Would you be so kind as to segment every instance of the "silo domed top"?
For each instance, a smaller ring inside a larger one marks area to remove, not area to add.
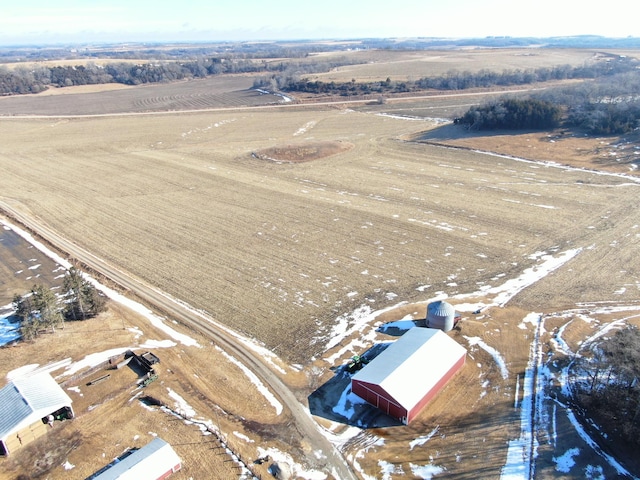
[[[427,318],[432,317],[437,317],[441,318],[452,317],[452,319],[455,315],[455,310],[453,306],[447,302],[443,301],[436,301],[429,304],[427,308]]]

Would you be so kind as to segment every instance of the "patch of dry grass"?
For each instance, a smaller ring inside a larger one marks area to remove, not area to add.
[[[260,445],[279,445],[279,438],[262,435],[257,426],[264,425],[264,431],[271,430],[270,423],[287,423],[287,415],[276,418],[274,410],[240,370],[203,339],[199,338],[202,347],[180,347],[152,349],[161,361],[155,366],[160,378],[143,390],[137,387],[137,374],[128,367],[118,370],[100,370],[65,385],[66,392],[72,399],[76,418],[69,422],[56,422],[48,435],[8,457],[0,459],[1,470],[0,479],[14,479],[21,473],[27,473],[34,478],[64,479],[85,478],[109,463],[128,449],[143,446],[157,435],[171,444],[183,461],[183,470],[174,478],[225,478],[237,474],[238,468],[215,435],[205,435],[198,425],[155,407],[144,407],[139,400],[149,395],[179,414],[191,415],[174,396],[179,395],[196,413],[196,418],[214,429],[221,429],[225,444],[249,463],[256,457],[255,445],[244,439],[261,440]],[[35,341],[1,349],[2,369],[0,377],[4,378],[7,372],[35,362],[42,366],[68,358],[74,362],[83,360],[85,356],[114,349],[133,348],[138,354],[149,349],[141,346],[145,341],[165,339],[165,334],[152,328],[146,319],[114,303],[110,303],[108,311],[97,318],[81,322],[67,322],[65,328],[54,334],[44,334]],[[61,368],[51,372],[60,382],[69,379]],[[89,381],[107,374],[111,377],[95,385],[87,386]],[[265,467],[255,466],[256,472],[266,475]],[[70,470],[63,468],[67,461],[75,467]],[[233,435],[234,431],[243,434],[243,438]]]

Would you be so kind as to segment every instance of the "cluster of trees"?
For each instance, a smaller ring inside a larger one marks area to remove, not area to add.
[[[531,105],[540,102],[551,105],[558,115],[557,120],[568,128],[576,128],[593,135],[622,135],[640,128],[640,69],[636,68],[631,71],[609,75],[575,85],[550,89],[536,95],[527,101]],[[516,122],[509,126],[497,120],[509,118],[509,122],[514,120],[504,115],[504,104],[506,100],[502,100],[477,107],[472,107],[463,115],[455,120],[455,123],[474,129],[482,130],[510,128],[551,128],[558,126],[556,122],[537,124],[539,113],[536,108],[531,110],[532,118],[523,124]]]
[[[635,130],[640,126],[640,101],[635,99],[632,101],[624,101],[612,103],[587,103],[573,108],[567,119],[567,125],[571,125],[584,130],[592,134],[599,135],[625,134]]]
[[[106,309],[106,298],[100,294],[95,287],[84,278],[79,270],[73,267],[66,272],[63,284],[65,294],[59,298],[52,290],[41,285],[34,285],[30,292],[22,296],[16,295],[13,300],[13,305],[20,322],[20,332],[23,339],[31,340],[44,331],[50,330],[53,332],[67,320],[83,320],[93,317]]]
[[[585,130],[590,133],[599,135],[618,134],[628,133],[640,126],[640,68],[631,72],[614,75],[605,79],[599,79],[571,88],[556,89],[545,93],[549,99],[567,105],[567,125]]]
[[[581,372],[586,372],[586,380],[576,381],[573,385],[575,399],[591,418],[595,418],[601,427],[609,433],[615,434],[636,447],[640,445],[640,329],[634,326],[630,326],[618,331],[592,351],[592,355],[580,357],[576,361],[576,367]]]
[[[464,125],[473,130],[518,129],[549,129],[556,128],[560,123],[562,112],[560,107],[550,102],[537,99],[524,99],[506,98],[496,102],[478,107],[472,107],[461,117],[455,118],[454,123],[460,125]]]

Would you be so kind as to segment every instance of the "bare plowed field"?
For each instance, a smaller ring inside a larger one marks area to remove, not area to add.
[[[134,88],[122,88],[97,91],[87,93],[84,87],[66,87],[63,95],[37,95],[0,97],[0,115],[83,115],[150,112],[264,105],[280,103],[281,97],[261,93],[251,89],[254,77],[239,75],[226,75],[222,78],[216,77],[174,83],[145,85]]]
[[[586,249],[570,270],[549,279],[516,300],[532,307],[606,298],[622,284],[637,282],[637,185],[624,178],[536,164],[398,140],[399,136],[427,128],[431,124],[345,110],[319,109],[312,111],[244,111],[168,116],[50,120],[4,119],[0,135],[0,165],[7,186],[2,198],[47,222],[51,227],[99,257],[212,315],[215,319],[261,341],[286,360],[301,364],[322,353],[336,317],[363,303],[382,308],[400,299],[413,301],[442,292],[449,294],[480,289],[502,276],[509,277],[533,264],[536,252],[574,248]],[[251,156],[260,149],[322,141],[349,142],[353,149],[317,161],[294,164],[274,164]],[[630,288],[624,295],[637,296],[637,288]]]

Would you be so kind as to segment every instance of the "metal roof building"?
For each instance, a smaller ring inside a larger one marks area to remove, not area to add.
[[[124,458],[122,457],[116,462],[90,477],[91,480],[162,480],[181,469],[181,460],[173,449],[170,444],[160,438],[156,437],[149,443],[140,449],[134,450]]]
[[[352,377],[351,384],[352,392],[389,415],[407,424],[413,420],[422,409],[464,365],[467,350],[439,329],[413,327]]]
[[[72,401],[47,371],[13,380],[0,390],[0,453],[6,455],[10,452],[46,433],[47,429],[47,422],[43,420],[61,410],[66,408],[72,418],[74,412],[71,408]]]

